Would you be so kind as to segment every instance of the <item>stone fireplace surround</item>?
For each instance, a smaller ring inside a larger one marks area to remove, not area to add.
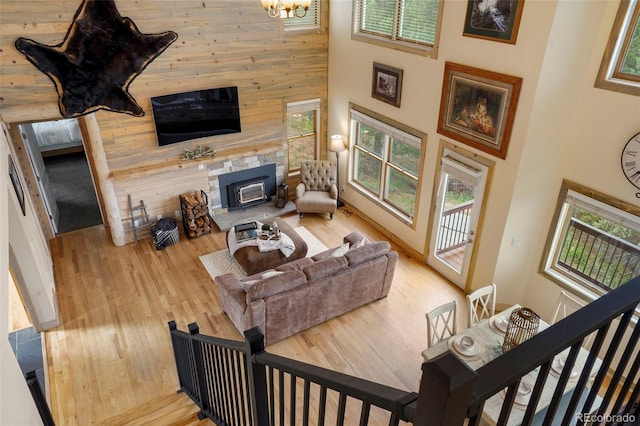
[[[220,191],[226,191],[226,187],[221,189],[220,184],[219,176],[226,174],[255,168],[271,164],[275,164],[275,177],[276,185],[284,181],[285,175],[285,151],[282,150],[268,152],[255,154],[228,159],[208,165],[209,189],[208,187],[209,199],[209,209],[212,216],[223,214],[229,211],[228,207],[223,206],[223,198]]]

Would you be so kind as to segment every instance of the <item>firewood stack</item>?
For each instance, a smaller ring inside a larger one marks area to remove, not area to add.
[[[203,191],[195,191],[192,193],[185,193],[180,195],[180,200],[183,222],[185,233],[189,238],[194,238],[202,235],[211,233],[212,228],[211,223],[212,221],[208,209],[208,201],[206,195]]]

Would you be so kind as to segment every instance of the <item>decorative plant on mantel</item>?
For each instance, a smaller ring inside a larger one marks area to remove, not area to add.
[[[182,160],[196,160],[205,157],[214,157],[218,154],[214,149],[209,146],[204,147],[199,145],[198,147],[192,150],[184,148],[186,149],[182,156]]]

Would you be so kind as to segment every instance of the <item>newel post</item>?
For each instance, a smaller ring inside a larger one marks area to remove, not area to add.
[[[414,426],[460,426],[464,424],[473,388],[479,376],[452,353],[448,352],[422,364],[422,376],[416,408],[416,414],[414,420]]]
[[[249,384],[250,399],[252,415],[255,425],[260,426],[270,426],[269,416],[266,369],[264,365],[258,364],[255,360],[255,356],[260,353],[264,352],[264,336],[259,327],[255,327],[245,331],[246,353],[246,359]]]
[[[195,322],[188,325],[188,329],[191,336],[191,341],[195,365],[199,397],[201,405],[201,410],[199,417],[201,420],[205,418],[204,412],[210,411],[210,405],[206,382],[205,371],[202,352],[202,343],[194,337],[199,333],[199,325]]]

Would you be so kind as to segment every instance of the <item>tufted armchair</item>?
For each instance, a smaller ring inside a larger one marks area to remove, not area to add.
[[[328,161],[305,161],[301,163],[300,178],[300,182],[296,188],[296,208],[301,218],[304,213],[329,213],[331,220],[337,208],[338,190],[336,183],[336,179],[337,173],[335,164]]]

